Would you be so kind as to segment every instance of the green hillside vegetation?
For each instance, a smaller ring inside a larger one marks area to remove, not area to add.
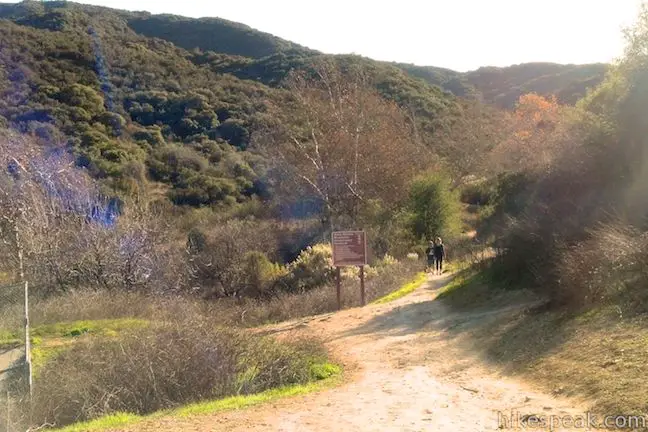
[[[483,67],[473,71],[462,73],[442,68],[427,66],[419,66],[408,64],[394,64],[411,75],[420,78],[433,85],[439,86],[459,97],[480,98],[487,102],[506,109],[513,109],[520,96],[529,93],[535,93],[547,97],[555,95],[561,103],[572,105],[585,96],[588,90],[596,87],[602,82],[609,67],[605,64],[567,65],[548,63],[527,63],[505,67]]]
[[[121,37],[131,38],[135,35],[168,41],[192,54],[181,54],[199,64],[208,64],[212,72],[229,73],[242,79],[258,81],[271,86],[277,85],[290,69],[303,67],[322,54],[316,51],[251,28],[245,25],[217,18],[205,18],[195,19],[171,15],[153,15],[143,12],[128,12],[67,2],[48,2],[45,6],[40,2],[28,0],[15,5],[0,5],[0,16],[21,24],[43,29],[59,29],[88,24],[88,18],[113,23],[112,29],[119,31]],[[480,97],[503,108],[512,109],[521,94],[534,92],[544,96],[556,95],[561,103],[572,104],[585,95],[587,89],[596,87],[602,81],[608,66],[604,64],[574,65],[564,65],[549,63],[531,63],[515,65],[508,67],[484,67],[464,73],[433,66],[422,66],[400,63],[375,62],[367,59],[366,62],[385,70],[395,67],[404,71],[410,76],[439,87],[459,97]]]
[[[190,50],[197,48],[208,51],[252,58],[260,58],[283,52],[295,51],[303,55],[313,54],[317,52],[305,48],[267,33],[260,32],[242,24],[216,18],[207,18],[193,19],[176,16],[163,15],[138,14],[134,16],[128,16],[128,25],[136,32],[147,37],[164,39],[172,42],[177,46]],[[187,32],[188,27],[191,27],[191,31]]]
[[[477,69],[464,75],[466,80],[479,90],[485,100],[505,108],[513,108],[521,95],[529,93],[535,93],[545,96],[555,95],[560,103],[573,105],[580,99],[586,95],[588,89],[592,89],[596,87],[602,82],[609,67],[605,64],[571,65],[563,65],[548,63],[528,63],[502,68],[489,67]]]
[[[5,18],[0,29],[0,43],[8,49],[3,50],[0,114],[4,123],[53,142],[68,144],[73,148],[80,164],[114,190],[129,193],[140,190],[148,179],[165,185],[172,202],[182,205],[230,205],[264,193],[262,181],[263,168],[253,153],[247,151],[253,131],[267,126],[278,116],[277,112],[291,105],[290,95],[277,86],[293,68],[305,69],[321,60],[338,62],[343,68],[363,67],[372,85],[385,97],[409,109],[424,128],[431,132],[454,114],[455,102],[437,88],[411,78],[396,68],[357,57],[310,56],[310,51],[282,50],[283,45],[273,39],[222,21],[201,21],[205,25],[187,28],[189,22],[172,17],[151,17],[64,2],[28,2],[0,7],[0,16]],[[205,40],[200,33],[205,28],[220,38],[221,32],[241,32],[254,38],[236,37],[241,44],[235,57],[222,52],[187,50],[178,47],[188,43],[173,40],[180,46],[164,40],[144,37],[137,33],[144,27],[162,29],[161,21],[186,28],[170,33]],[[257,60],[240,55],[258,56],[273,54]],[[263,48],[263,41],[272,41],[268,48]],[[252,53],[245,46],[255,47]]]

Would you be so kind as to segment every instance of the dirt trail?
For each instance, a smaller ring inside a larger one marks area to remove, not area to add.
[[[501,376],[477,355],[473,340],[467,337],[471,327],[479,325],[501,313],[510,312],[511,308],[485,313],[462,314],[450,313],[439,301],[433,301],[439,288],[448,281],[444,278],[432,278],[430,282],[407,297],[386,305],[374,305],[306,319],[273,327],[270,332],[289,337],[293,333],[325,335],[328,345],[349,371],[349,379],[341,386],[248,409],[192,418],[157,420],[134,426],[131,431],[383,431],[430,431],[473,432],[508,429],[498,422],[498,412],[526,415],[549,415],[583,414],[586,410],[576,402],[542,394],[528,384]]]
[[[17,361],[23,356],[23,350],[19,349],[0,349],[0,383],[2,382],[5,376],[3,372],[14,366]]]

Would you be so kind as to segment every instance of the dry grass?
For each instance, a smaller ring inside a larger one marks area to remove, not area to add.
[[[88,338],[54,354],[40,369],[36,379],[33,418],[35,424],[51,424],[62,426],[119,412],[126,412],[142,415],[195,402],[243,394],[251,394],[278,387],[309,382],[319,377],[321,371],[316,364],[326,362],[326,352],[317,341],[290,341],[280,343],[272,339],[232,330],[214,329],[209,323],[194,320],[161,324],[122,334],[119,339],[100,337]]]
[[[179,316],[192,316],[203,317],[213,324],[228,326],[232,325],[249,327],[334,311],[337,307],[336,290],[333,284],[300,293],[280,293],[269,299],[245,299],[238,300],[229,298],[207,301],[185,296],[152,296],[136,293],[97,291],[75,291],[43,300],[33,299],[31,306],[31,322],[34,327],[81,321],[111,320],[124,318],[157,321],[173,321]],[[365,288],[368,303],[400,288],[402,284],[410,281],[423,267],[422,262],[409,260],[379,268],[367,276]],[[342,285],[342,302],[344,308],[359,306],[361,301],[359,280],[352,278],[344,278]],[[8,313],[0,316],[13,317],[10,321],[0,319],[0,330],[20,328],[20,308],[17,304],[15,313]]]
[[[499,285],[493,283],[490,270],[487,266],[484,270],[480,270],[480,266],[472,266],[468,264],[459,265],[458,271],[450,282],[439,292],[437,298],[445,304],[455,310],[462,311],[481,309],[495,308],[513,304],[526,303],[541,300],[533,291],[524,289],[508,290]]]
[[[584,399],[590,402],[594,411],[603,415],[622,414],[648,414],[645,396],[648,392],[648,384],[645,379],[648,369],[645,359],[648,349],[648,330],[646,318],[621,319],[614,308],[577,316],[548,312],[537,314],[520,314],[513,319],[509,316],[479,331],[480,340],[488,341],[487,356],[500,364],[510,373],[521,374],[534,380],[551,392]]]
[[[648,393],[648,382],[644,379],[648,372],[648,365],[645,361],[648,350],[648,315],[625,316],[618,306],[613,305],[581,312],[538,308],[499,316],[479,328],[469,330],[471,335],[483,351],[484,358],[492,362],[508,374],[519,375],[531,380],[552,393],[578,398],[590,403],[593,411],[601,415],[624,414],[648,415],[648,405],[644,396]],[[462,311],[489,308],[536,299],[530,291],[508,290],[496,287],[486,279],[474,276],[456,280],[446,290],[446,294],[441,300],[447,305]]]
[[[334,285],[328,285],[321,288],[308,291],[302,294],[284,294],[269,300],[249,300],[226,308],[231,314],[230,320],[240,325],[253,326],[270,323],[274,323],[297,318],[331,312],[337,310],[337,304],[336,289]],[[402,284],[410,281],[424,267],[420,261],[404,261],[404,262],[379,269],[374,275],[367,277],[365,285],[367,303],[371,302],[400,288]],[[358,279],[347,278],[342,281],[341,291],[342,307],[347,308],[361,306],[360,283]],[[221,309],[216,304],[214,308]]]

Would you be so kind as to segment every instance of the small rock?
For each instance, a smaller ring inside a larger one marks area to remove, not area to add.
[[[549,411],[553,409],[552,407],[543,407],[543,408],[545,411]]]
[[[450,406],[447,404],[442,404],[441,407],[443,408],[447,408]]]
[[[525,397],[524,402],[527,403],[531,401],[531,397],[530,399],[527,395],[527,397]]]

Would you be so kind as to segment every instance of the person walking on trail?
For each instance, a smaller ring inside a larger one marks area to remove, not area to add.
[[[433,250],[434,260],[436,263],[436,274],[442,274],[443,270],[443,261],[445,257],[445,250],[442,239],[438,236],[434,244]]]
[[[430,271],[434,270],[435,259],[434,250],[434,245],[435,247],[434,241],[430,240],[429,245],[425,252],[426,254],[427,260],[427,264],[426,271]]]

